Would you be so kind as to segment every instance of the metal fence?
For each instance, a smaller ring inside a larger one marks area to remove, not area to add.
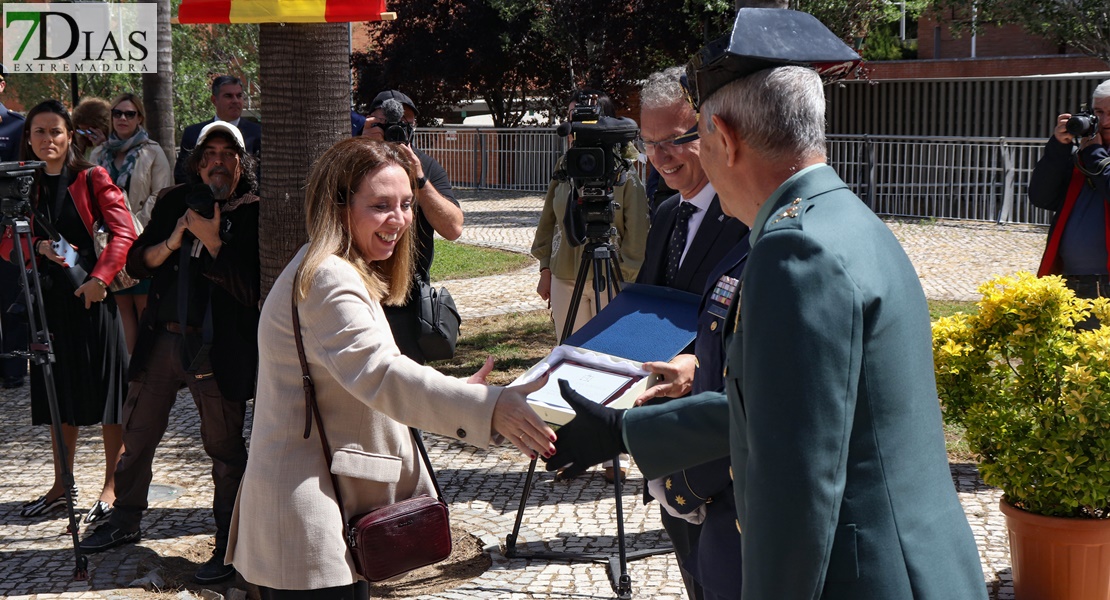
[[[833,135],[828,138],[829,163],[847,184],[878,214],[903,217],[940,218],[1017,223],[1048,224],[1051,214],[1031,206],[1026,193],[1030,174],[1043,149],[1044,139],[959,137]],[[562,154],[564,141],[550,128],[495,129],[458,127],[422,129],[417,131],[416,144],[442,163],[457,188],[545,192],[558,157]]]
[[[878,214],[907,217],[940,218],[1019,223],[1048,224],[1051,214],[1030,205],[1026,192],[1031,172],[1042,151],[1044,139],[1032,139],[838,135],[828,137],[829,162],[849,186]]]
[[[458,127],[418,129],[414,143],[439,161],[451,178],[453,186],[461,188],[545,192],[557,160],[564,150],[564,140],[554,133],[554,128],[523,128],[519,129]]]

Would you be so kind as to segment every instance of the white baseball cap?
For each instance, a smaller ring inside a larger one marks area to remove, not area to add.
[[[197,140],[196,146],[198,147],[202,145],[210,134],[217,132],[222,132],[226,133],[232,137],[236,143],[239,151],[245,152],[245,143],[241,133],[238,128],[230,123],[224,121],[216,120],[202,128]]]

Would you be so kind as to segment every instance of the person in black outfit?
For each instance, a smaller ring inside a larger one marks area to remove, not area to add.
[[[28,332],[22,312],[25,310],[18,300],[21,293],[19,269],[14,265],[0,260],[0,325],[3,335],[3,345],[0,352],[7,353],[27,349]],[[0,161],[4,162],[18,160],[24,122],[23,115],[9,110],[0,102]],[[0,375],[3,379],[3,387],[7,389],[22,387],[27,371],[27,360],[16,358],[0,358]],[[4,66],[0,64],[0,94],[6,90],[6,84]]]
[[[680,81],[684,71],[680,66],[650,74],[641,91],[641,130],[644,147],[652,166],[659,172],[665,184],[679,192],[660,204],[655,210],[648,236],[645,259],[637,278],[638,283],[664,286],[702,295],[707,285],[712,285],[717,281],[711,278],[719,264],[747,233],[747,226],[724,213],[715,190],[700,162],[700,142],[696,137],[697,116]],[[675,548],[675,553],[690,600],[703,600],[701,586],[687,568],[686,559],[697,545],[701,527],[661,510],[661,520]]]
[[[259,315],[258,198],[255,194],[254,165],[237,128],[225,122],[213,122],[200,133],[197,149],[189,159],[189,169],[202,183],[164,189],[154,207],[150,222],[128,255],[127,269],[134,277],[152,277],[149,304],[144,312],[129,374],[131,382],[125,406],[125,452],[116,470],[117,497],[111,519],[80,543],[81,550],[91,554],[141,539],[140,521],[146,507],[155,450],[166,429],[170,412],[179,388],[187,384],[200,414],[202,443],[213,464],[216,542],[213,556],[194,575],[198,583],[211,583],[232,577],[234,569],[224,563],[234,501],[246,465],[247,453],[243,432],[247,400],[253,396],[258,359],[257,328]],[[196,200],[209,191],[217,199],[210,215]]]
[[[32,224],[31,248],[24,248],[24,255],[38,260],[45,316],[54,340],[53,381],[57,394],[68,472],[72,472],[79,426],[102,424],[106,461],[106,476],[99,499],[87,516],[86,523],[100,518],[115,494],[111,475],[120,454],[122,441],[121,408],[125,392],[125,371],[129,359],[116,302],[106,287],[124,266],[124,258],[136,236],[124,197],[103,168],[91,166],[76,154],[73,144],[74,125],[64,106],[52,99],[33,107],[24,123],[22,160],[43,160],[47,166],[36,174],[37,198]],[[22,506],[22,517],[39,517],[64,509],[66,485],[62,476],[62,465],[55,461],[54,484],[44,495]],[[47,425],[52,423],[45,376],[41,365],[31,367],[32,424]],[[92,250],[93,221],[102,221],[114,234],[99,258]],[[56,253],[48,224],[79,252],[67,258]],[[0,257],[15,259],[11,229],[7,228],[0,243]]]
[[[409,158],[419,163],[420,170],[417,174],[416,214],[413,225],[417,233],[416,242],[417,258],[416,275],[421,280],[430,284],[429,271],[434,258],[434,234],[438,233],[447,240],[456,240],[462,233],[463,215],[446,172],[435,159],[418,149],[404,144],[403,151],[410,154]],[[420,331],[418,294],[420,283],[414,278],[407,301],[404,306],[385,306],[385,313],[396,342],[402,353],[420,364],[427,362],[417,343]],[[394,99],[404,107],[404,121],[413,126],[418,112],[413,102],[407,95],[395,90],[388,90],[377,94],[370,106],[371,111],[366,121],[362,135],[378,141],[384,141],[383,125],[387,122],[382,106],[386,100]]]

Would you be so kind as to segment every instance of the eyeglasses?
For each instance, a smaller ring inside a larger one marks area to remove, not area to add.
[[[122,118],[126,118],[128,120],[134,119],[138,116],[138,112],[134,110],[129,110],[125,111],[116,109],[113,109],[111,112],[112,117],[116,119]]]
[[[640,140],[643,145],[645,154],[652,155],[661,150],[669,152],[676,152],[676,147],[699,139],[697,126],[696,124],[684,133],[675,136],[666,140],[656,141],[652,141]]]

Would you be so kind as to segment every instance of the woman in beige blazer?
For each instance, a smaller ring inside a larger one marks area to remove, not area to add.
[[[113,100],[110,106],[111,132],[108,139],[96,146],[90,156],[90,161],[105,168],[116,185],[124,192],[130,212],[134,215],[139,225],[137,233],[141,233],[148,222],[159,191],[173,184],[170,167],[166,156],[159,144],[150,138],[145,128],[145,109],[141,97],[132,93],[124,93]],[[147,304],[150,280],[146,279],[131,287],[114,292],[123,325],[128,351],[133,352],[139,333],[139,322]],[[111,503],[103,506],[97,505],[93,510],[107,515],[111,509]]]
[[[308,181],[306,210],[309,239],[277,279],[263,307],[259,328],[260,361],[250,454],[234,512],[226,558],[246,580],[261,587],[262,598],[357,598],[367,596],[341,534],[343,523],[315,425],[309,439],[304,439],[306,404],[292,322],[292,298],[296,298],[306,356],[348,516],[360,514],[418,494],[435,494],[407,426],[446,435],[482,447],[507,437],[528,456],[553,453],[555,434],[528,406],[523,397],[538,386],[502,389],[464,382],[419,365],[399,353],[385,319],[381,304],[403,303],[412,271],[413,235],[410,228],[415,185],[414,168],[395,146],[360,137],[340,141],[318,160]]]

